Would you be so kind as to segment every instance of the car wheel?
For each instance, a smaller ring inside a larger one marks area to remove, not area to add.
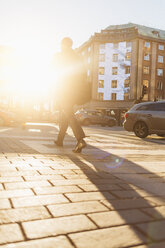
[[[137,122],[134,127],[134,132],[136,136],[140,138],[144,138],[148,136],[148,128],[146,124],[144,122],[140,121],[141,122]]]
[[[85,119],[83,122],[83,125],[87,126],[90,125],[90,120],[89,119]]]
[[[108,123],[109,128],[110,127],[113,127],[114,125],[114,121],[110,120]]]

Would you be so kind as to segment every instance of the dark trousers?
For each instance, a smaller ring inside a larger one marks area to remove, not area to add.
[[[63,142],[68,126],[70,126],[72,130],[74,135],[77,140],[78,141],[84,138],[85,136],[85,134],[80,124],[76,118],[73,111],[73,106],[65,105],[64,105],[61,110],[60,113],[60,122],[59,126],[60,128],[57,140],[61,142]]]

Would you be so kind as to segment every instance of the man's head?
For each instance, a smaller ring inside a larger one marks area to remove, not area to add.
[[[65,51],[64,50],[72,49],[73,42],[71,38],[67,37],[66,37],[62,39],[61,44],[61,50]]]

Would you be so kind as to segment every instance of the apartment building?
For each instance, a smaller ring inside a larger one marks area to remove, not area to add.
[[[92,86],[92,101],[87,106],[93,108],[118,108],[118,109],[131,107],[135,102],[140,100],[145,101],[152,101],[165,99],[165,31],[131,23],[121,25],[112,25],[103,30],[99,33],[95,33],[90,39],[77,49],[78,53],[83,56],[87,69],[88,80]]]

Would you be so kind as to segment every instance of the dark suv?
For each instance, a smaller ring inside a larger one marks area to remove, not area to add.
[[[165,101],[161,101],[157,102],[148,102],[137,104],[128,111],[125,115],[125,119],[123,124],[124,128],[128,131],[133,131],[137,137],[144,138],[148,136],[150,134],[156,134],[159,136],[165,136]]]
[[[80,110],[76,112],[75,115],[78,120],[81,124],[86,125],[86,126],[92,124],[99,124],[103,126],[104,126],[108,125],[107,126],[111,127],[116,125],[116,119],[110,116],[105,115],[102,113],[98,111],[86,110]]]

